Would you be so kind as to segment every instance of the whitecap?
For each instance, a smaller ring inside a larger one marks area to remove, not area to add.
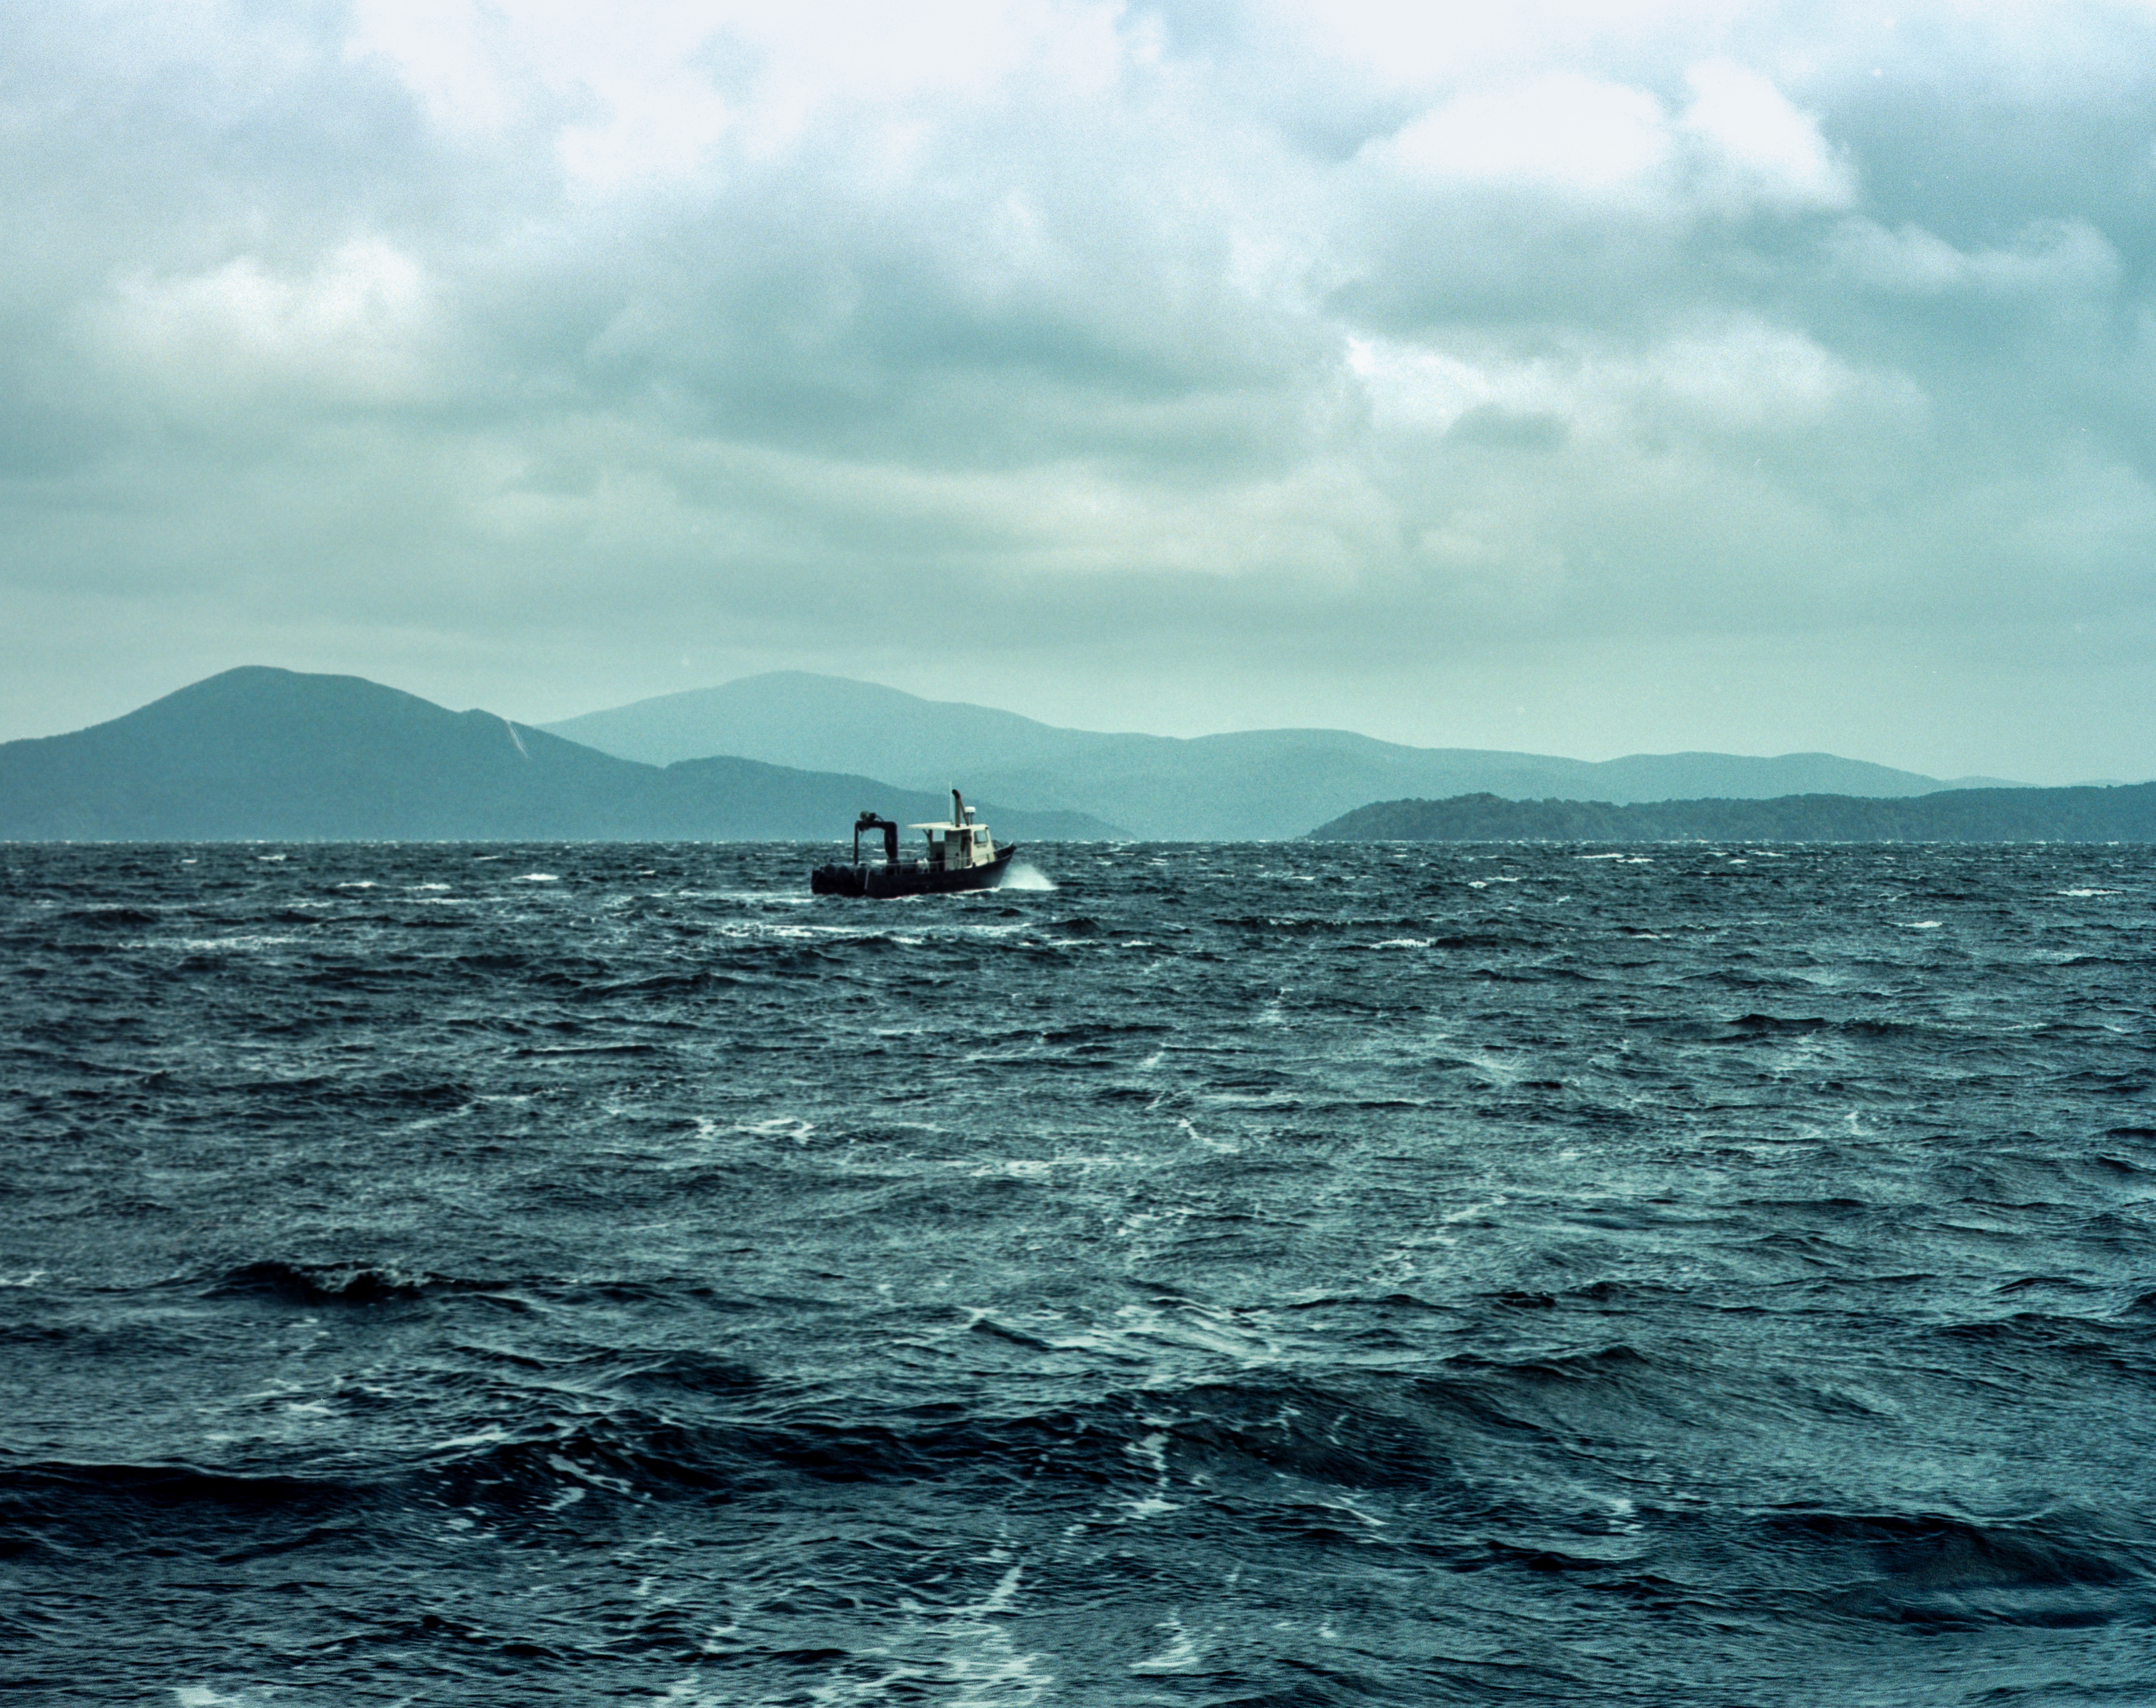
[[[1169,1641],[1162,1653],[1131,1664],[1129,1670],[1135,1675],[1157,1675],[1183,1671],[1197,1664],[1201,1654],[1181,1620],[1172,1617],[1157,1628],[1169,1633]]]
[[[994,1588],[980,1602],[957,1610],[959,1613],[984,1616],[1009,1612],[1023,1575],[1023,1565],[1014,1564],[1003,1574]]]
[[[1004,1159],[973,1165],[968,1169],[968,1177],[973,1178],[1003,1178],[1016,1180],[1037,1181],[1051,1177],[1051,1171],[1060,1165],[1058,1161],[1034,1159]]]
[[[589,1485],[624,1495],[634,1495],[634,1490],[625,1480],[586,1469],[560,1453],[547,1452],[543,1456],[546,1462],[557,1472]]]
[[[806,1145],[817,1130],[817,1123],[799,1116],[779,1116],[752,1122],[736,1122],[732,1128],[733,1131],[762,1138],[791,1139],[798,1145]]]
[[[1169,1438],[1164,1431],[1156,1430],[1134,1442],[1126,1444],[1123,1451],[1128,1455],[1145,1464],[1163,1480],[1167,1475],[1166,1449]]]

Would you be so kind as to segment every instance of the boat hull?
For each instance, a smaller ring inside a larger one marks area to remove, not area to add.
[[[833,863],[813,869],[810,878],[812,894],[885,899],[916,895],[955,893],[997,888],[1007,875],[1016,844],[998,851],[992,859],[975,866],[952,869],[913,861],[870,865]]]

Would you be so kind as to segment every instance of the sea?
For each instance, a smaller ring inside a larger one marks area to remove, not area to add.
[[[1003,891],[879,902],[809,895],[815,845],[390,844],[0,846],[0,1696],[10,1702],[313,1708],[357,1704],[899,1705],[2072,1705],[2156,1703],[2156,849],[2128,846],[1277,844],[1043,844]]]

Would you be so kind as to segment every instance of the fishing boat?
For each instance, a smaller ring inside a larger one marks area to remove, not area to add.
[[[1016,844],[998,849],[987,826],[977,821],[974,809],[965,807],[959,790],[952,788],[951,820],[906,826],[926,834],[926,850],[921,859],[901,859],[898,825],[870,811],[860,813],[854,829],[851,864],[830,863],[813,869],[809,885],[814,894],[881,898],[983,890],[997,887],[1007,875]],[[881,832],[883,861],[863,861],[861,840],[864,831]]]

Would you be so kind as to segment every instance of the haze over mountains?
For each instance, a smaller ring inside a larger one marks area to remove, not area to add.
[[[72,734],[0,745],[0,839],[154,840],[592,839],[839,839],[864,808],[909,823],[947,817],[948,795],[902,791],[869,777],[808,772],[726,756],[657,767],[621,759],[483,711],[452,712],[421,698],[362,680],[244,666],[197,683],[121,717]],[[988,820],[1004,840],[1111,835],[1113,828],[1079,816],[1001,812]]]
[[[737,739],[817,757],[866,751],[878,762],[957,780],[1004,843],[1118,837],[1207,840],[1304,833],[1312,800],[1364,790],[1375,774],[1507,777],[1519,789],[1585,773],[1607,790],[1681,787],[1685,777],[1732,777],[1764,788],[1783,777],[1826,775],[1845,781],[1845,791],[1619,805],[1589,800],[1517,800],[1470,791],[1446,799],[1363,802],[1310,834],[1329,837],[1625,840],[1727,837],[1812,840],[2156,839],[2156,783],[2118,788],[1953,790],[1891,795],[1933,781],[1820,755],[1758,761],[1692,754],[1588,765],[1534,756],[1413,751],[1333,731],[1270,731],[1189,741],[1060,731],[980,707],[942,705],[826,678],[762,678],[716,691],[721,707],[746,708]],[[458,713],[366,680],[248,666],[203,680],[112,721],[60,736],[0,744],[0,839],[224,840],[752,840],[841,842],[862,809],[906,823],[943,818],[949,806],[944,789],[907,789],[858,771],[812,770],[727,753],[646,764],[478,710]],[[1014,804],[1013,791],[1031,789],[1035,800],[1091,797],[1131,808],[1124,820]],[[970,741],[999,762],[966,765],[952,741]],[[687,721],[670,739],[701,743],[700,726]]]
[[[1481,792],[1516,800],[1551,798],[1622,803],[1707,797],[1760,798],[1806,793],[1892,798],[1974,786],[2013,786],[1989,777],[1948,781],[1820,753],[1758,758],[1709,753],[1635,756],[1600,762],[1485,750],[1410,748],[1341,731],[1274,729],[1187,739],[1062,729],[978,705],[930,700],[879,685],[806,673],[776,673],[633,703],[545,726],[551,732],[623,757],[660,765],[721,752],[801,768],[860,772],[921,790],[958,786],[1013,807],[1084,812],[1147,839],[1220,840],[1292,836],[1368,803],[1409,796],[1438,798]]]

